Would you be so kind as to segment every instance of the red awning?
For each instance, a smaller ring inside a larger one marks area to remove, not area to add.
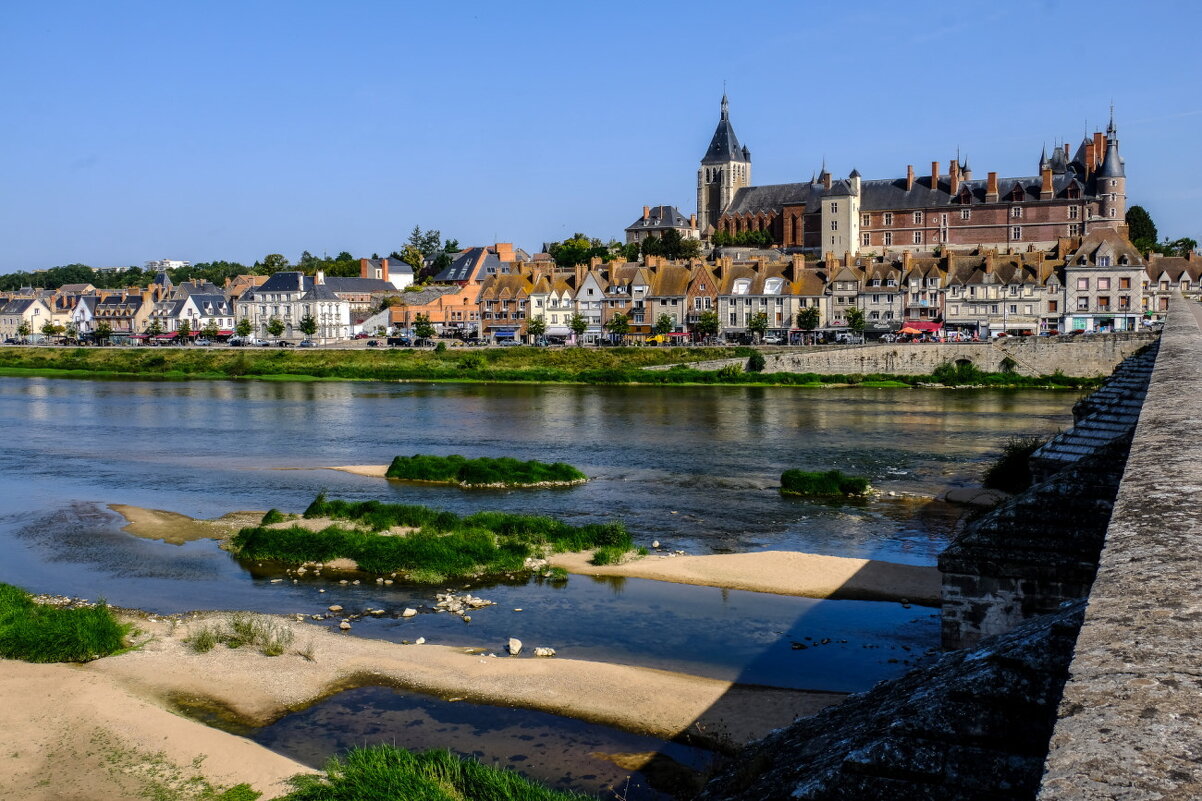
[[[218,336],[232,336],[235,332],[232,330],[219,330],[217,333]]]
[[[942,324],[940,323],[925,321],[906,321],[903,326],[904,327],[915,329],[922,332],[936,332],[942,329]]]
[[[671,332],[665,335],[667,336],[674,337],[686,337],[690,335],[685,332]]]

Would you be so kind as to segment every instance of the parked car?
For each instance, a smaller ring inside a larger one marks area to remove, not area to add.
[[[276,342],[276,346],[281,348],[286,347],[290,347],[293,343],[286,340],[279,340]]]
[[[365,343],[367,347],[379,347],[379,342],[374,339],[370,339]]]
[[[299,347],[304,348],[310,348],[317,347],[317,343],[312,340],[306,339],[299,342]]]
[[[398,336],[396,337],[389,337],[385,340],[389,346],[396,347],[412,347],[413,343],[409,337],[403,336]]]
[[[369,338],[369,334],[361,332],[362,333],[355,334],[353,337],[354,340],[360,340]]]
[[[783,339],[777,335],[770,334],[763,337],[762,344],[771,345],[776,345],[783,344]]]
[[[497,344],[504,347],[514,346],[518,346],[523,344],[516,339],[503,339],[499,340]]]
[[[863,336],[849,332],[841,332],[836,334],[835,339],[836,342],[842,344],[863,344]]]
[[[213,344],[212,341],[206,338],[197,338],[193,344],[197,346],[210,346]]]

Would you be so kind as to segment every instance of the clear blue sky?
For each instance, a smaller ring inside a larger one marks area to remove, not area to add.
[[[1033,175],[1041,146],[1104,126],[1109,103],[1115,103],[1131,201],[1147,206],[1163,235],[1202,237],[1202,60],[1196,49],[1202,5],[1194,0],[947,2],[620,3],[380,2],[10,2],[3,15],[0,84],[7,107],[0,141],[0,272],[82,262],[96,266],[139,263],[156,258],[254,261],[269,253],[385,253],[401,245],[415,223],[471,244],[510,240],[530,250],[576,231],[616,239],[647,203],[695,209],[695,171],[715,126],[725,80],[736,132],[751,149],[755,184],[806,180],[823,159],[837,176],[858,168],[866,178],[894,177],[965,151],[976,174]]]

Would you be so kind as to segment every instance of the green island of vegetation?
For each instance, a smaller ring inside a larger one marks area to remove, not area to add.
[[[0,582],[0,657],[38,663],[69,662],[85,662],[122,651],[126,648],[125,639],[132,631],[132,625],[120,623],[102,602],[94,606],[65,608],[39,603],[24,589]]]
[[[575,467],[562,462],[548,464],[537,460],[523,461],[507,457],[493,458],[485,457],[469,459],[459,455],[442,456],[417,454],[412,457],[396,456],[386,472],[386,478],[449,484],[470,488],[551,486],[563,486],[587,482],[587,476]]]
[[[870,489],[868,480],[862,477],[848,476],[837,470],[825,471],[806,471],[798,469],[792,469],[782,472],[780,493],[788,495],[830,497],[837,496],[853,497],[866,495]]]
[[[297,525],[278,527],[279,513],[272,509],[261,526],[243,528],[230,541],[230,550],[240,557],[296,564],[351,558],[364,572],[401,574],[418,583],[441,583],[449,578],[526,571],[526,560],[554,552],[574,552],[599,549],[610,559],[616,549],[624,554],[633,549],[632,537],[620,521],[574,526],[550,517],[503,512],[477,512],[464,518],[452,512],[414,505],[328,500],[322,492],[306,510],[303,517],[344,521],[354,525],[332,525],[317,532]],[[397,527],[408,530],[395,535],[389,532]]]
[[[735,364],[716,370],[699,370],[688,362],[734,358],[750,360],[757,350],[747,347],[487,348],[446,348],[439,350],[397,349],[315,349],[303,351],[286,349],[46,347],[0,347],[0,376],[38,376],[73,378],[136,377],[162,379],[352,380],[520,383],[763,385],[818,387],[832,385],[859,385],[871,387],[911,387],[925,385],[1076,389],[1100,386],[1102,378],[1077,378],[1056,374],[1034,377],[1009,372],[983,373],[971,365],[946,365],[931,375],[766,373]]]

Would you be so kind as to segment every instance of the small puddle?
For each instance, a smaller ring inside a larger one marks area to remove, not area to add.
[[[693,746],[658,739],[540,711],[475,704],[375,687],[365,687],[339,693],[303,711],[288,715],[271,725],[241,733],[265,747],[318,769],[331,757],[353,747],[382,743],[413,750],[444,748],[492,766],[507,767],[557,789],[573,790],[607,798],[617,797],[632,801],[653,801],[693,797],[716,758],[712,752]]]

